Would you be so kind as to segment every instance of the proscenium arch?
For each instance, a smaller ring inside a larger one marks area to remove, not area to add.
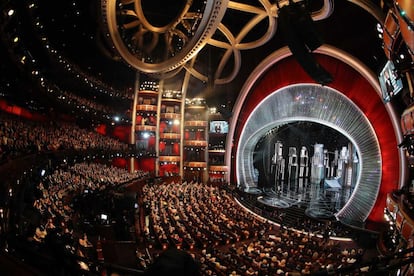
[[[376,203],[369,216],[367,221],[384,222],[383,211],[388,193],[403,186],[407,179],[408,173],[404,150],[398,147],[402,140],[401,128],[399,118],[390,103],[384,104],[382,100],[380,88],[377,75],[360,61],[348,53],[330,45],[323,45],[314,52],[315,59],[331,73],[334,79],[328,86],[343,94],[358,106],[367,117],[374,129],[381,149],[382,169],[381,184]],[[225,177],[230,182],[239,183],[236,174],[237,170],[236,155],[240,136],[249,115],[260,102],[271,93],[285,86],[303,83],[315,83],[299,65],[287,47],[283,47],[272,53],[266,58],[254,69],[245,82],[234,105],[229,131],[226,142],[225,164],[230,168],[230,174]]]
[[[379,145],[374,132],[368,120],[358,107],[341,93],[331,88],[313,84],[298,84],[284,87],[267,96],[253,111],[246,122],[238,144],[236,159],[238,184],[245,188],[258,187],[254,180],[253,153],[258,140],[268,131],[278,125],[294,121],[310,121],[325,125],[336,130],[345,136],[354,144],[360,159],[360,172],[352,194],[348,201],[336,215],[338,219],[344,218],[353,222],[364,222],[374,206],[381,182],[381,157]]]

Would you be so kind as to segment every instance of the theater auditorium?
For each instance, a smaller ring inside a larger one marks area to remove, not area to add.
[[[260,276],[287,275],[414,275],[414,247],[414,0],[113,0],[23,1],[2,0],[0,7],[0,275],[174,275]]]

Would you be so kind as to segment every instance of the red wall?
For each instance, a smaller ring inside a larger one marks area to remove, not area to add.
[[[96,127],[96,131],[102,135],[113,137],[114,137],[126,143],[129,143],[130,139],[131,127],[130,125],[123,125],[111,127],[104,124],[103,124]]]
[[[43,121],[47,119],[47,117],[43,115],[35,113],[33,113],[25,109],[18,106],[13,105],[9,105],[6,101],[2,100],[0,100],[0,109],[8,113],[9,113],[26,118],[26,119],[38,121]]]

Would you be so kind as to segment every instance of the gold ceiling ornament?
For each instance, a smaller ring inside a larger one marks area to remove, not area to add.
[[[218,35],[208,40],[207,44],[215,48],[215,52],[220,52],[220,59],[216,65],[214,75],[214,83],[220,85],[228,83],[234,80],[239,72],[242,65],[242,56],[241,52],[244,50],[249,50],[261,47],[270,41],[276,33],[278,25],[278,13],[281,7],[292,4],[290,0],[279,0],[275,1],[269,0],[259,0],[248,4],[244,1],[234,0],[229,0],[227,7],[226,13],[216,32]],[[318,10],[312,11],[311,15],[312,19],[316,21],[328,18],[333,13],[333,0],[323,0],[323,6]],[[194,77],[204,82],[209,82],[209,75],[202,71],[203,67],[199,70],[189,64],[185,64],[186,70]],[[238,25],[237,32],[228,25],[229,21],[233,23],[231,18],[238,15]],[[302,0],[295,0],[292,2],[302,2]]]
[[[101,0],[101,6],[102,14],[106,31],[105,35],[112,47],[126,63],[143,73],[154,74],[170,73],[178,70],[201,50],[215,32],[227,8],[228,0],[176,0],[172,1],[158,0]]]

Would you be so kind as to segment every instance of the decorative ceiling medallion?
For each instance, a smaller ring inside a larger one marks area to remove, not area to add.
[[[102,0],[101,4],[103,15],[107,30],[107,37],[124,61],[141,72],[152,74],[157,74],[171,72],[181,67],[201,50],[216,30],[227,8],[228,0],[177,0],[173,1],[153,0]]]

